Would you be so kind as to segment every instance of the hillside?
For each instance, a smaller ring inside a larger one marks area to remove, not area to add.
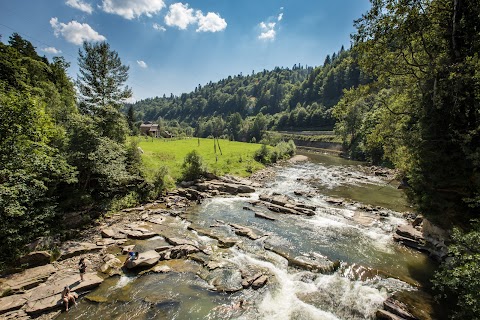
[[[332,129],[335,122],[330,109],[342,98],[344,89],[355,87],[369,81],[360,71],[350,50],[344,51],[343,46],[340,51],[326,57],[323,66],[314,68],[294,65],[291,69],[278,67],[273,70],[244,75],[240,74],[214,83],[211,82],[204,86],[198,85],[194,91],[177,96],[151,98],[127,105],[124,110],[130,110],[134,118],[143,121],[154,121],[166,126],[178,134],[190,126],[190,131],[195,130],[195,135],[200,137],[217,136],[224,136],[234,140],[251,141],[254,137],[256,141],[262,138],[261,134],[264,130],[297,129]]]

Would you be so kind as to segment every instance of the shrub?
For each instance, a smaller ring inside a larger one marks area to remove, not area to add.
[[[171,187],[172,187],[173,182],[169,174],[169,169],[165,166],[161,166],[155,173],[154,178],[153,185],[154,183],[153,194],[153,198],[157,198],[159,194],[161,194],[166,190]]]
[[[182,165],[182,179],[185,181],[191,181],[200,178],[205,174],[205,170],[202,163],[202,159],[196,150],[194,150],[187,154]]]
[[[270,163],[270,158],[269,153],[270,153],[268,149],[266,144],[262,144],[261,148],[255,152],[254,157],[255,160],[264,164],[266,164]]]

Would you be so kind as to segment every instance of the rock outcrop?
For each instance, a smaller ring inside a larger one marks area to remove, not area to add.
[[[412,222],[417,225],[415,227],[411,224],[399,225],[396,230],[393,239],[397,242],[417,250],[428,253],[432,258],[438,261],[442,261],[446,257],[448,250],[444,240],[448,238],[446,232],[434,226],[426,220],[419,221],[417,217]]]
[[[29,289],[33,288],[46,281],[51,275],[58,270],[51,264],[46,265],[37,267],[25,270],[21,273],[12,275],[6,278],[5,284],[9,289],[13,293],[22,292]]]
[[[62,245],[61,254],[61,256],[56,260],[62,260],[70,258],[81,255],[86,253],[97,252],[105,248],[106,247],[100,246],[95,245],[97,244],[86,242],[67,242]]]

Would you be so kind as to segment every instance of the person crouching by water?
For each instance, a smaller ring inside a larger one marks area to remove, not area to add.
[[[126,266],[126,264],[130,261],[132,261],[138,259],[139,253],[140,252],[134,252],[131,248],[128,252],[126,259],[124,263],[124,266]]]
[[[76,304],[75,297],[71,292],[69,287],[67,286],[65,286],[63,291],[62,294],[62,299],[65,306],[65,309],[68,313],[69,307],[69,302],[72,301],[75,306]]]
[[[84,281],[84,275],[86,272],[86,265],[85,258],[81,258],[78,265],[80,274],[81,282]]]

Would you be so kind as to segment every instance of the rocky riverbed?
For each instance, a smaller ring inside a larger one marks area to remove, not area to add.
[[[274,167],[254,174],[251,180],[226,177],[182,183],[179,188],[158,200],[135,208],[130,208],[104,218],[100,224],[87,230],[80,239],[63,243],[53,257],[51,252],[32,252],[21,261],[34,267],[1,279],[0,317],[7,319],[23,319],[36,318],[49,319],[57,317],[63,309],[59,293],[68,285],[73,291],[89,300],[100,303],[109,299],[90,292],[108,279],[128,274],[139,277],[153,273],[188,272],[203,280],[210,291],[230,294],[246,290],[264,290],[265,286],[276,286],[281,279],[271,268],[260,263],[236,263],[231,250],[250,241],[261,243],[265,253],[270,252],[286,260],[289,268],[314,274],[329,274],[338,273],[347,278],[364,281],[378,277],[393,277],[387,272],[347,263],[314,253],[308,254],[295,254],[269,233],[249,223],[234,223],[217,219],[208,226],[190,220],[189,207],[215,197],[247,196],[259,190],[263,192],[253,199],[248,198],[242,209],[254,217],[273,223],[283,215],[288,215],[308,218],[316,215],[319,207],[302,200],[318,196],[315,191],[294,190],[294,197],[269,191],[263,188],[263,184],[274,179],[276,172]],[[392,235],[398,242],[441,258],[444,253],[444,245],[439,231],[427,221],[415,216],[408,216],[410,223],[400,225]],[[346,209],[354,213],[345,217],[358,225],[370,226],[391,215],[391,210],[346,199],[328,196],[322,200],[328,207]],[[375,315],[380,319],[429,319],[410,310],[392,295]],[[85,258],[87,262],[87,273],[81,283],[77,265],[80,258]],[[139,251],[138,259],[126,261],[128,250]],[[398,279],[415,286],[420,285],[415,281],[399,275]],[[154,300],[156,304],[171,300],[168,296]],[[372,169],[369,176],[376,177],[384,175]],[[307,160],[302,156],[292,159],[291,163]]]

